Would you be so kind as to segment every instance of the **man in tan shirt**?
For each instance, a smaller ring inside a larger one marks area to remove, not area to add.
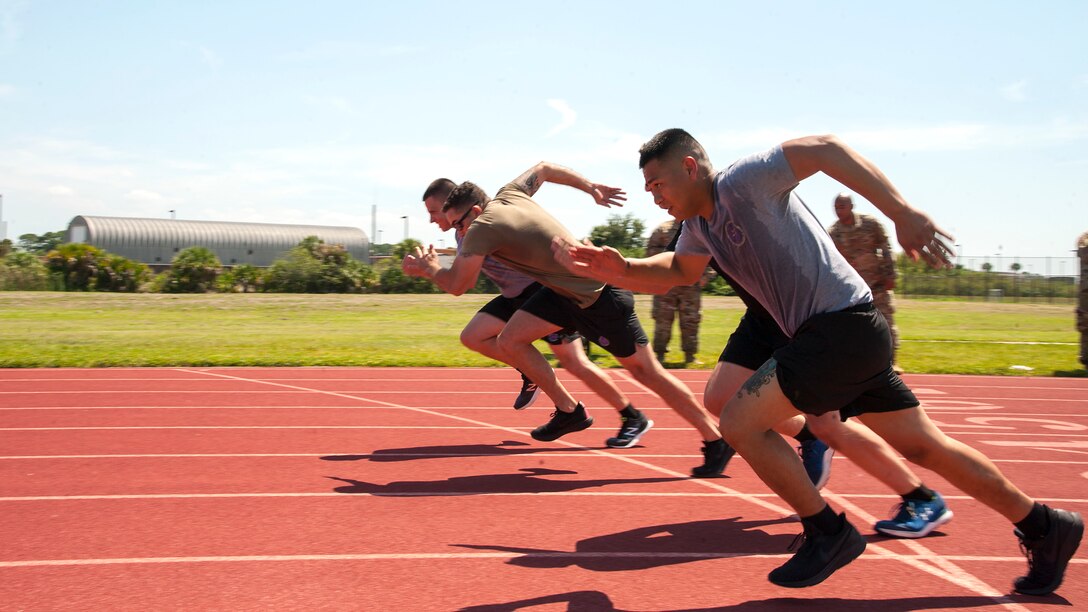
[[[499,190],[493,199],[471,182],[462,183],[450,194],[443,209],[451,226],[464,233],[460,251],[449,268],[443,268],[432,248],[406,257],[403,266],[406,273],[429,278],[445,291],[458,296],[474,286],[487,256],[527,275],[543,285],[510,319],[498,337],[498,346],[506,357],[505,362],[526,374],[552,399],[556,407],[550,421],[532,431],[534,439],[548,441],[589,427],[593,422],[582,405],[561,383],[533,341],[561,329],[571,327],[612,354],[636,379],[658,395],[698,431],[703,441],[704,464],[691,470],[694,476],[719,476],[734,453],[721,437],[714,419],[702,406],[688,387],[666,371],[653,355],[649,341],[637,317],[631,292],[573,274],[555,261],[550,247],[555,236],[575,240],[571,232],[532,199],[543,183],[550,182],[575,187],[592,196],[597,204],[608,207],[623,205],[624,191],[589,181],[574,171],[542,161]],[[633,408],[630,414],[621,413],[621,430],[648,420]]]

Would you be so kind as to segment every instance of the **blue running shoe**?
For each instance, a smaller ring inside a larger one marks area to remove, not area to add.
[[[831,462],[835,451],[825,443],[816,438],[802,442],[798,450],[805,470],[814,486],[818,489],[823,488],[829,479]]]
[[[940,526],[951,520],[953,516],[940,495],[935,493],[935,498],[929,501],[909,500],[899,503],[897,513],[890,519],[878,521],[874,527],[877,532],[891,536],[905,538],[923,538]]]

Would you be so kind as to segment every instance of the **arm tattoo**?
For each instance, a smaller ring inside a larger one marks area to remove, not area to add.
[[[737,394],[737,398],[741,398],[745,393],[758,397],[760,389],[770,383],[771,379],[775,377],[777,363],[774,358],[770,358],[744,383]]]
[[[539,180],[536,173],[532,172],[525,180],[524,185],[525,189],[530,195],[534,195],[540,186],[539,184]]]

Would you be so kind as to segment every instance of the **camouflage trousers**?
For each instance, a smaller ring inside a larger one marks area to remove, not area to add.
[[[1083,303],[1076,309],[1077,321],[1077,328],[1080,333],[1080,352],[1079,359],[1082,365],[1088,368],[1088,304]]]
[[[656,354],[664,354],[671,338],[673,323],[678,313],[682,349],[686,355],[694,355],[698,349],[698,331],[701,318],[701,287],[697,285],[673,287],[667,294],[654,296],[652,304],[652,317],[654,321],[653,349]]]
[[[1082,242],[1079,247],[1078,252],[1080,260],[1080,269],[1077,312],[1077,328],[1080,333],[1080,362],[1088,369],[1088,245]],[[1081,241],[1085,240],[1082,235]]]
[[[894,291],[874,290],[873,293],[875,307],[882,313],[888,324],[891,334],[893,345],[893,355],[892,362],[896,364],[896,356],[899,346],[899,333],[894,318],[895,309],[894,302]]]
[[[1078,306],[1076,310],[1076,319],[1077,329],[1080,334],[1080,352],[1079,359],[1082,365],[1088,368],[1088,270],[1085,270],[1081,279],[1082,286],[1079,293]]]

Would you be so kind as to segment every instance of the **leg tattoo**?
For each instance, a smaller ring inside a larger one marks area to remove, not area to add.
[[[745,382],[737,393],[737,398],[741,398],[745,393],[758,397],[760,388],[767,385],[775,375],[777,363],[775,359],[772,358],[767,361]]]

